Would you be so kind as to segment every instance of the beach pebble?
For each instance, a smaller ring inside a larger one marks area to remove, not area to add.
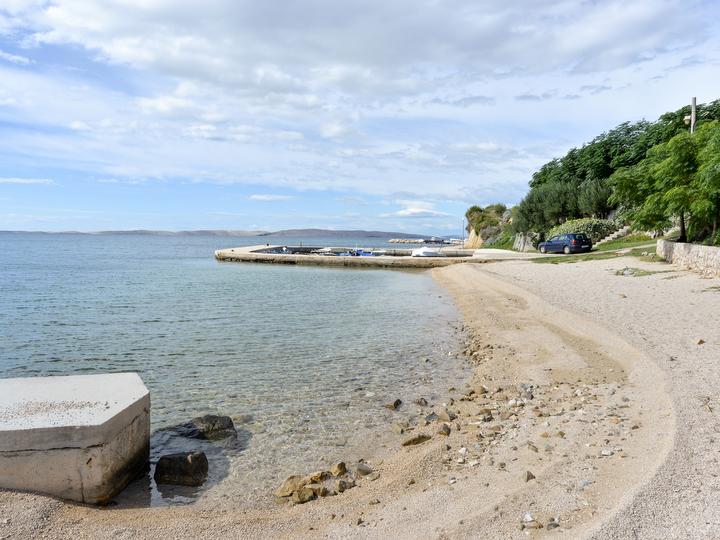
[[[287,497],[291,496],[293,492],[301,488],[305,484],[304,477],[297,475],[293,475],[288,477],[276,491],[275,494],[278,497]]]
[[[402,442],[402,446],[411,446],[420,444],[425,442],[431,439],[431,436],[427,434],[416,434],[406,439]]]
[[[527,482],[528,482],[536,478],[534,474],[530,471],[526,471],[523,476],[524,481]]]
[[[346,474],[347,470],[346,464],[343,462],[338,462],[333,465],[330,469],[331,474],[336,477]]]
[[[443,423],[439,429],[437,433],[443,436],[449,436],[451,432],[451,429],[449,425],[445,423]]]
[[[393,402],[385,404],[384,407],[389,409],[392,410],[396,410],[401,406],[402,402],[400,399],[395,399]]]
[[[368,465],[367,463],[361,462],[357,464],[356,469],[356,473],[361,476],[365,476],[370,474],[373,472],[373,468]]]

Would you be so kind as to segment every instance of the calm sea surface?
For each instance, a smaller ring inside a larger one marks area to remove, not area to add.
[[[435,401],[465,376],[465,366],[450,356],[459,337],[453,329],[459,317],[445,292],[435,285],[429,273],[221,263],[212,258],[215,249],[263,242],[314,245],[384,246],[384,241],[370,238],[237,238],[202,236],[49,235],[0,233],[0,377],[9,377],[137,371],[151,391],[153,429],[169,426],[209,412],[233,416],[242,434],[235,448],[211,448],[211,479],[202,490],[159,493],[149,480],[136,486],[132,493],[147,492],[148,502],[163,504],[189,500],[247,502],[263,500],[288,473],[313,471],[338,459],[350,460],[374,454],[385,445],[395,446],[389,423],[418,414],[412,400],[422,396]],[[153,456],[174,445],[154,436]],[[381,406],[398,397],[406,403],[398,413]]]

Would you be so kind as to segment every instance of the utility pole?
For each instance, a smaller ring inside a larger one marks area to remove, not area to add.
[[[695,130],[696,118],[697,106],[696,101],[696,97],[691,97],[691,114],[684,117],[685,124],[689,124],[690,128],[690,133],[693,134]]]

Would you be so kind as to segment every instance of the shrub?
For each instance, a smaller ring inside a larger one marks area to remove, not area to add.
[[[582,233],[587,235],[594,243],[604,238],[618,229],[617,223],[611,220],[588,218],[581,218],[583,219],[571,220],[550,229],[547,234],[548,238],[559,234],[576,233]]]

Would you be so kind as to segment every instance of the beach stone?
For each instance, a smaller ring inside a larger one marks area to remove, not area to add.
[[[411,446],[420,444],[425,442],[431,439],[431,436],[426,434],[417,434],[406,439],[402,442],[402,446]]]
[[[293,503],[298,504],[303,504],[315,499],[316,495],[314,491],[307,487],[302,487],[292,493],[291,499]]]
[[[420,397],[414,401],[415,404],[423,407],[428,406],[428,403],[426,399],[422,397]]]
[[[402,434],[407,430],[409,426],[408,426],[407,422],[396,422],[392,424],[391,428],[394,433],[398,434]]]
[[[437,433],[443,436],[449,436],[451,432],[451,427],[447,424],[443,423]]]
[[[327,488],[323,484],[317,483],[308,483],[303,488],[312,490],[314,494],[318,497],[323,497],[327,496],[329,492]]]
[[[370,474],[373,472],[373,468],[366,463],[362,462],[360,462],[356,467],[356,473],[361,476],[365,476]]]
[[[292,493],[304,486],[306,482],[305,477],[297,475],[292,475],[287,478],[280,487],[276,490],[275,495],[279,497],[288,497],[292,495]]]
[[[161,484],[169,484],[191,486],[198,486],[203,484],[206,480],[209,468],[207,458],[204,452],[184,452],[161,456],[156,465],[154,476],[156,483]]]
[[[328,479],[333,475],[328,471],[317,471],[310,474],[305,477],[305,484],[316,483],[322,482]]]
[[[337,477],[346,474],[347,470],[346,464],[343,462],[338,462],[331,467],[330,472],[333,476]]]
[[[437,419],[444,422],[449,422],[453,420],[458,417],[456,415],[445,408],[444,408],[437,412]]]
[[[231,437],[236,438],[237,434],[233,421],[229,416],[209,415],[195,418],[188,422],[179,425],[176,429],[178,433],[182,436],[190,438],[212,440],[219,440]]]
[[[534,474],[530,471],[526,471],[524,475],[523,476],[524,481],[527,482],[528,482],[536,478]]]
[[[338,479],[335,483],[335,490],[339,493],[341,493],[348,490],[355,486],[355,482],[351,480]]]
[[[396,410],[401,406],[402,402],[400,399],[396,399],[391,403],[386,404],[383,406],[391,410]]]

